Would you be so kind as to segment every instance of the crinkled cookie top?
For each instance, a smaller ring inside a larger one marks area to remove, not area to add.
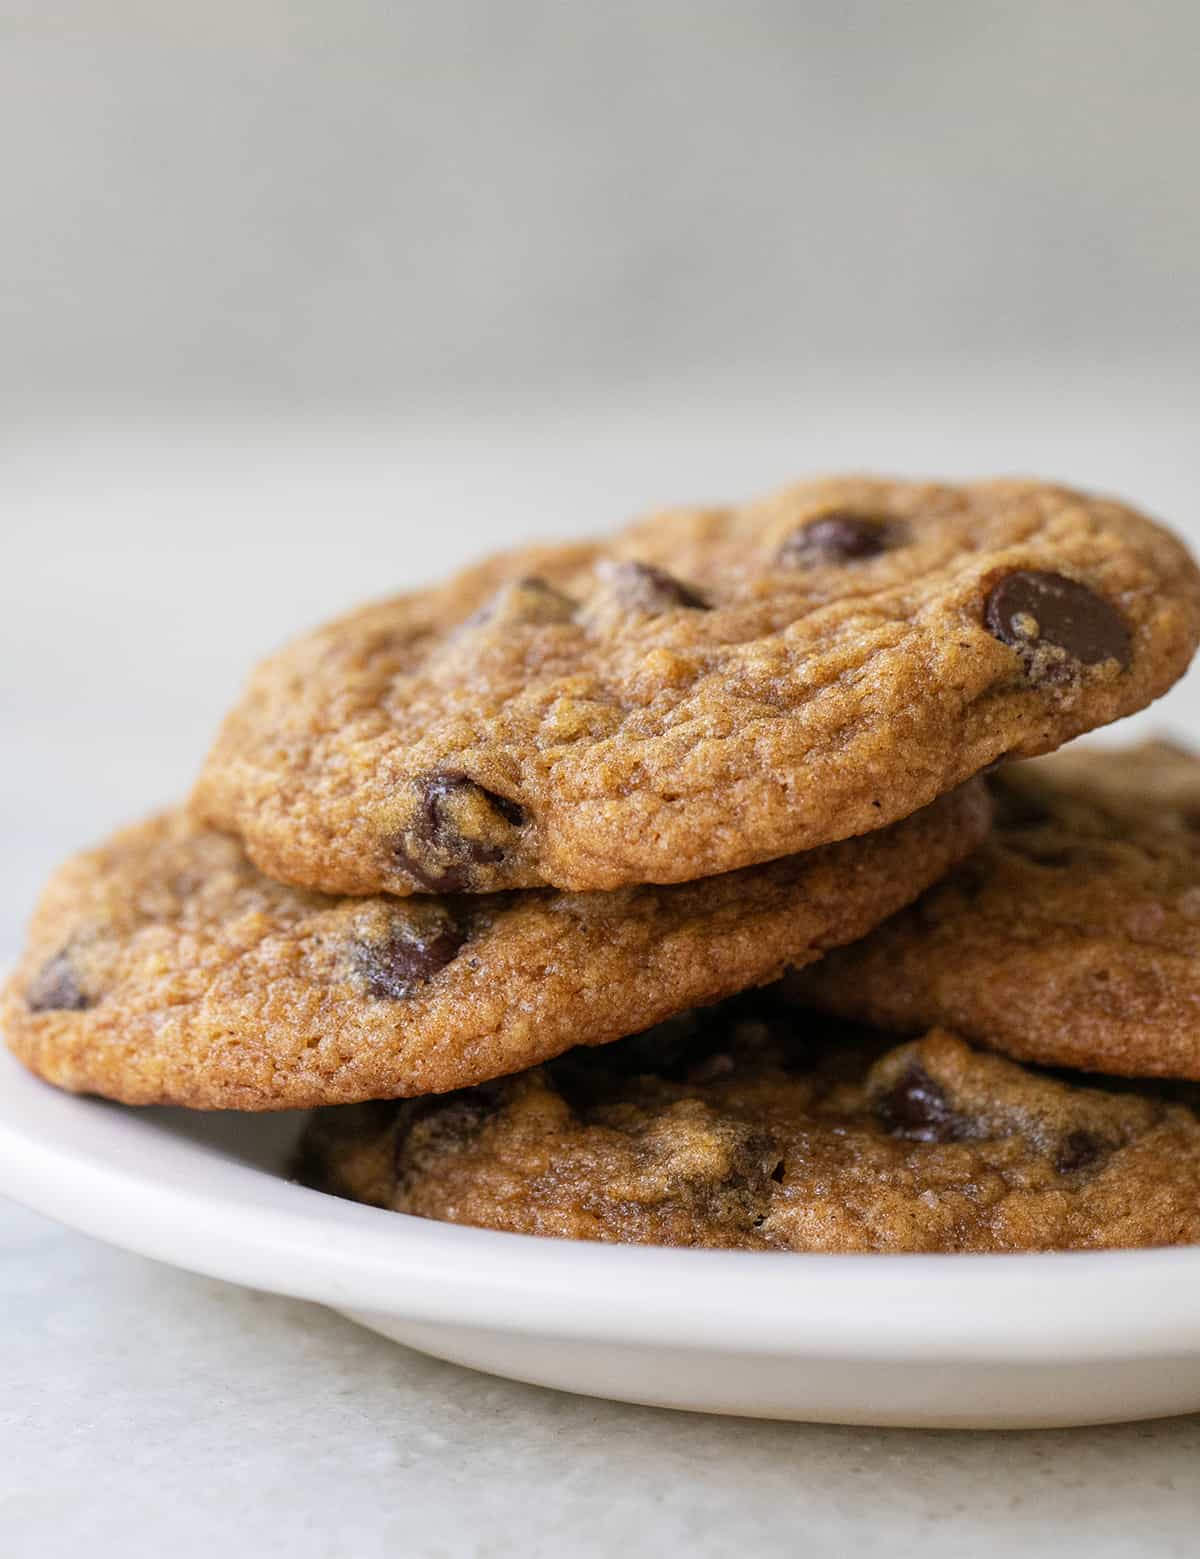
[[[1180,543],[1129,507],[1032,481],[1000,480],[963,486],[862,479],[807,482],[743,507],[668,511],[596,544],[531,548],[492,559],[437,588],[372,605],[305,637],[265,662],[225,723],[195,791],[195,808],[212,825],[237,833],[260,868],[288,882],[339,893],[478,892],[546,884],[577,890],[690,880],[864,833],[911,813],[1000,758],[1033,756],[1148,704],[1184,671],[1200,636],[1200,575]]]

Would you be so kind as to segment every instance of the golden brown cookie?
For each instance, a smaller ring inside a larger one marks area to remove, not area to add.
[[[531,1072],[441,1098],[315,1112],[304,1140],[299,1173],[309,1184],[378,1206],[461,1224],[579,1239],[779,1251],[992,1252],[1167,1245],[1200,1241],[1200,1121],[1190,1103],[1168,1101],[1149,1090],[1116,1092],[1037,1074],[1003,1058],[978,1052],[943,1030],[887,1050],[879,1037],[830,1032],[832,1021],[801,1012],[748,1014],[742,1001],[639,1037],[592,1052],[575,1052]]]
[[[1200,760],[1179,749],[1158,742],[1134,750],[1074,749],[1031,764],[1009,766],[992,778],[999,815],[994,833],[980,851],[921,901],[818,970],[795,977],[798,1000],[907,1034],[937,1023],[1021,1059],[1120,1074],[1200,1079]]]
[[[749,506],[662,513],[600,544],[531,548],[494,559],[435,589],[369,606],[295,643],[261,666],[218,738],[194,796],[200,816],[242,837],[254,862],[277,878],[336,893],[486,891],[551,883],[572,891],[690,880],[863,833],[909,814],[1003,756],[1033,756],[1151,702],[1184,671],[1200,635],[1200,574],[1175,538],[1125,506],[1030,481],[993,481],[963,487],[865,479],[811,481]]]
[[[966,854],[986,831],[991,809],[977,781],[891,828],[796,857],[693,884],[582,895],[543,892],[489,896],[335,899],[279,885],[251,866],[237,842],[174,813],[125,830],[107,844],[67,863],[50,882],[34,918],[27,951],[7,991],[2,1020],[10,1045],[31,1069],[60,1086],[137,1103],[271,1109],[443,1091],[526,1067],[576,1045],[608,1042],[687,1008],[768,980],[873,927]]]

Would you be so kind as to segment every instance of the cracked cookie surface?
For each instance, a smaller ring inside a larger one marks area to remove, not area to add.
[[[920,901],[824,967],[793,982],[799,1001],[908,1034],[939,1023],[1021,1059],[1119,1074],[1200,1079],[1200,759],[1161,741],[1125,751],[1083,746],[1027,765],[1011,765],[992,777],[998,823],[979,851]]]
[[[515,1232],[604,1241],[781,1251],[987,1252],[1171,1245],[1200,1241],[1200,1123],[1191,1104],[1158,1096],[1150,1089],[1113,1091],[1035,1073],[1005,1058],[976,1051],[943,1030],[905,1044],[831,1028],[831,1020],[800,1012],[755,1014],[752,997],[594,1052],[574,1053],[527,1073],[442,1098],[314,1112],[301,1149],[300,1178],[335,1194],[419,1216]]]
[[[1183,547],[1166,532],[1125,506],[1035,482],[1007,480],[960,486],[864,479],[809,481],[744,507],[667,511],[598,544],[533,547],[483,563],[438,588],[369,606],[301,639],[263,664],[224,725],[198,783],[193,804],[208,822],[240,835],[256,864],[279,879],[336,893],[477,892],[551,884],[574,891],[696,879],[866,832],[911,813],[1000,758],[1035,755],[1150,703],[1184,671],[1200,635],[1200,577]]]
[[[769,980],[872,928],[971,850],[987,829],[991,807],[978,780],[890,828],[798,856],[695,883],[594,894],[558,893],[338,899],[277,884],[252,867],[238,843],[175,812],[131,828],[62,866],[46,889],[31,926],[28,949],[5,994],[3,1025],[9,1044],[27,1065],[54,1084],[131,1102],[253,1109],[293,1107],[448,1090],[526,1067],[580,1043],[601,1045],[687,1008]]]

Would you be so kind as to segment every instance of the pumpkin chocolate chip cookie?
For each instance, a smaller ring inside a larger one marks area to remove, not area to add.
[[[336,899],[277,884],[253,867],[236,840],[203,827],[179,811],[136,826],[67,863],[50,882],[34,918],[27,952],[7,990],[2,1018],[9,1044],[28,1067],[58,1085],[136,1103],[172,1103],[204,1108],[274,1109],[443,1091],[527,1067],[577,1044],[602,1044],[681,1011],[766,981],[873,927],[969,852],[987,830],[991,810],[978,780],[887,830],[694,884],[573,895],[550,891],[484,896]]]
[[[1200,759],[1163,742],[1123,751],[1087,747],[1004,769],[992,777],[998,815],[995,831],[979,852],[912,907],[818,971],[798,976],[793,986],[800,1001],[909,1034],[938,1023],[1020,1059],[1120,1074],[1200,1079]]]
[[[479,892],[543,885],[584,891],[696,879],[867,832],[909,814],[1004,756],[1033,756],[1150,703],[1184,671],[1200,636],[1200,574],[1168,532],[1123,505],[1027,480],[957,486],[860,479],[807,482],[748,506],[661,513],[600,544],[526,548],[469,570],[442,587],[369,606],[299,641],[262,665],[220,734],[194,794],[198,816],[241,837],[256,865],[279,879],[337,894]]]
[[[988,1252],[1165,1245],[1200,1241],[1200,1121],[1190,1104],[1145,1091],[1111,1091],[1037,1074],[1007,1059],[978,1052],[943,1030],[900,1046],[802,1012],[755,1014],[753,1000],[731,1003],[595,1052],[574,1052],[528,1073],[437,1099],[315,1112],[303,1143],[299,1174],[311,1185],[377,1206],[461,1224],[575,1239],[781,1251]]]

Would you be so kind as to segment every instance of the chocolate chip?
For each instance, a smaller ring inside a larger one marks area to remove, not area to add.
[[[474,867],[499,864],[504,858],[510,842],[507,831],[521,827],[527,819],[523,808],[517,802],[485,788],[459,770],[442,770],[418,780],[420,795],[419,803],[405,831],[391,844],[396,861],[423,887],[432,892],[457,892],[472,888]]]
[[[705,610],[709,608],[709,602],[693,588],[657,566],[635,561],[625,561],[606,564],[601,571],[601,576],[625,609],[655,615],[674,608]]]
[[[1056,1154],[1055,1167],[1060,1174],[1069,1175],[1093,1166],[1109,1151],[1109,1144],[1094,1134],[1085,1130],[1076,1130],[1069,1133],[1062,1141]]]
[[[874,1102],[875,1112],[888,1130],[896,1135],[913,1141],[942,1143],[964,1140],[972,1135],[971,1123],[951,1107],[943,1089],[919,1064],[910,1064],[889,1090]]]
[[[45,964],[31,983],[26,993],[26,1003],[30,1010],[35,1012],[55,1010],[80,1011],[88,1009],[93,1003],[80,986],[76,972],[65,951],[60,951]]]
[[[790,535],[779,550],[776,561],[785,566],[802,566],[822,564],[839,564],[868,559],[879,555],[897,543],[898,529],[891,520],[840,510],[828,513],[800,527]]]
[[[432,920],[427,924],[397,919],[389,936],[382,942],[355,942],[352,952],[355,968],[370,995],[377,998],[393,1000],[404,999],[454,959],[466,941],[466,931],[447,917],[443,921]]]
[[[1054,660],[1039,661],[1038,652],[1047,646],[1086,666],[1113,659],[1125,670],[1131,663],[1130,634],[1119,613],[1111,604],[1080,583],[1057,573],[1038,570],[1024,570],[1008,575],[992,588],[985,605],[985,622],[989,633],[1024,656],[1031,673],[1053,681]]]
[[[393,1150],[395,1173],[402,1182],[408,1171],[419,1166],[422,1159],[448,1149],[452,1151],[461,1148],[504,1103],[506,1096],[505,1079],[441,1095],[427,1096],[404,1101],[396,1122]]]
[[[576,612],[576,602],[539,576],[528,576],[503,585],[489,602],[469,619],[464,626],[471,628],[487,625],[497,627],[539,626],[570,621]]]

